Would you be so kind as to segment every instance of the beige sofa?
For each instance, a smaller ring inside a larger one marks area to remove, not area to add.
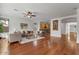
[[[21,41],[22,37],[21,38],[21,33],[20,32],[17,32],[10,34],[10,38],[9,42],[12,42]]]

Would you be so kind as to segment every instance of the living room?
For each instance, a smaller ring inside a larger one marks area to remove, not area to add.
[[[43,3],[44,4],[40,3],[37,4],[33,3],[18,3],[20,4],[16,3],[2,3],[1,5],[0,3],[0,7],[3,12],[0,12],[0,20],[5,20],[0,22],[4,23],[5,22],[7,25],[7,29],[6,30],[8,31],[2,31],[1,29],[0,33],[1,31],[1,39],[7,39],[7,41],[5,45],[8,45],[5,47],[9,46],[7,47],[10,47],[10,53],[8,52],[9,50],[5,48],[5,52],[3,54],[21,55],[30,55],[28,54],[34,55],[38,55],[39,53],[39,55],[43,54],[44,55],[49,54],[49,55],[53,54],[54,56],[54,54],[58,55],[63,54],[79,54],[79,52],[78,47],[76,47],[79,43],[78,35],[79,33],[78,34],[79,31],[75,29],[79,28],[78,27],[77,21],[79,24],[78,18],[79,20],[79,10],[77,6],[79,5],[79,4],[64,4],[63,2],[63,4]],[[63,51],[61,54],[61,50],[63,49]],[[64,49],[64,46],[68,46],[66,47]],[[6,19],[8,21],[6,22],[5,21]],[[1,27],[2,29],[2,26]],[[7,33],[9,34],[6,34]],[[7,38],[4,38],[5,37]],[[59,52],[56,52],[57,51]]]

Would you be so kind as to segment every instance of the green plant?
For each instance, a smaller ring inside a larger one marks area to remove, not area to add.
[[[3,31],[3,25],[4,24],[0,23],[0,33],[4,32]]]

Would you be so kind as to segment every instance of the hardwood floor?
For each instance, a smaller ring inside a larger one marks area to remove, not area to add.
[[[13,55],[72,55],[79,54],[79,50],[78,46],[75,45],[78,45],[76,44],[72,47],[69,46],[67,41],[66,40],[65,36],[63,34],[61,38],[59,38],[47,36],[43,39],[37,41],[37,45],[32,44],[35,42],[33,42],[22,44],[16,43],[10,44],[10,54]],[[75,46],[77,47],[75,49]]]

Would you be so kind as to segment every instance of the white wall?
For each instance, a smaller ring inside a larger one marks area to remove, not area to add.
[[[28,26],[26,30],[32,30],[32,27],[30,27],[31,22],[30,24],[28,20],[30,19],[26,18],[22,18],[13,16],[8,16],[9,20],[9,32],[12,33],[16,30],[17,31],[21,31],[20,23],[24,23],[28,24]],[[39,24],[37,21],[37,26],[35,27],[38,27],[38,23]],[[38,29],[39,28],[37,28],[37,29]]]
[[[61,34],[66,34],[66,24],[68,22],[75,22],[76,21],[75,17],[77,16],[75,15],[71,15],[69,16],[63,17],[52,19],[51,20],[51,26],[50,30],[51,28],[50,32],[51,31],[50,35],[53,36],[57,37],[61,37]],[[53,20],[59,20],[58,27],[59,25],[58,30],[59,31],[54,31],[53,28]],[[72,19],[70,18],[74,18],[75,21],[68,20],[68,19]],[[66,21],[66,23],[64,22],[61,21],[64,19],[69,21]]]
[[[5,14],[6,15],[2,14],[1,16],[6,17],[9,19],[9,33],[13,33],[16,29],[16,31],[21,31],[20,23],[27,23],[28,25],[27,31],[28,30],[32,30],[32,26],[31,28],[30,25],[31,24],[33,26],[28,20],[30,20],[28,18],[23,16],[24,15],[15,14],[11,13],[13,14],[7,14],[9,13]],[[34,23],[38,23],[37,24],[36,26],[37,30],[38,31],[40,27],[40,21],[47,22],[49,22],[50,17],[46,18],[45,17],[43,18],[42,19],[43,15],[42,17],[38,15],[39,16],[37,16],[33,18],[32,19]],[[6,10],[6,12],[7,12],[7,11]]]
[[[66,23],[61,23],[61,34],[66,34]]]

